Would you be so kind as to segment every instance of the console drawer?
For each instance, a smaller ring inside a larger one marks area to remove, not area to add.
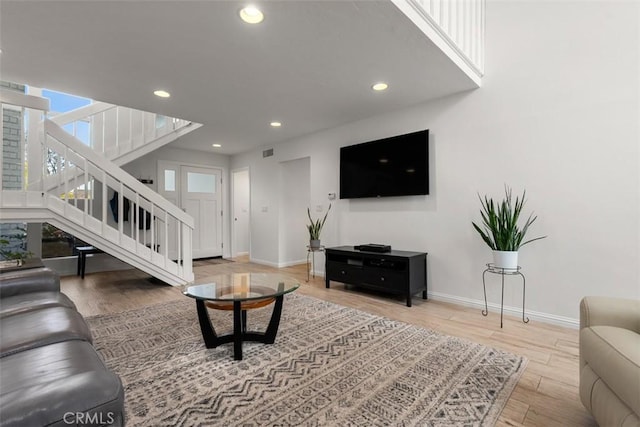
[[[365,273],[362,279],[366,284],[379,288],[398,291],[401,292],[406,290],[408,277],[404,272],[398,272],[390,270],[378,269],[368,269]]]
[[[346,282],[360,281],[363,271],[362,267],[342,263],[338,263],[326,262],[326,274],[329,279],[336,281],[345,283]]]

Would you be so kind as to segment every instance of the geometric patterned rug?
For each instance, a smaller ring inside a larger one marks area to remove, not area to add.
[[[205,349],[197,319],[194,300],[189,298],[121,313],[89,317],[95,346],[109,367],[119,374],[125,387],[127,425],[138,426],[483,426],[494,425],[526,365],[526,358],[465,340],[294,293],[286,295],[279,329],[275,344],[243,343],[243,361],[233,361],[232,343],[212,349]],[[272,311],[270,306],[248,311],[248,330],[264,331]],[[232,332],[232,313],[227,311],[209,310],[217,334]]]

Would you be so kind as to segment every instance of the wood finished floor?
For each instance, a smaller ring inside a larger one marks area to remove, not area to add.
[[[300,280],[302,285],[297,292],[310,296],[434,330],[446,334],[460,337],[525,356],[529,359],[528,366],[510,398],[498,422],[497,426],[596,426],[595,422],[581,404],[578,392],[578,331],[534,321],[525,325],[516,317],[505,316],[504,329],[499,328],[499,314],[491,313],[484,318],[479,310],[431,300],[426,301],[415,296],[412,308],[406,307],[402,298],[375,294],[332,282],[331,289],[325,289],[323,277],[312,278],[308,283],[305,266],[301,265],[278,270]],[[149,276],[137,269],[122,271],[87,274],[84,280],[74,276],[63,277],[60,287],[76,304],[84,316],[125,311],[172,300],[183,298],[179,289],[150,281]],[[210,275],[232,272],[271,272],[277,269],[251,263],[245,258],[237,258],[234,262],[194,267],[196,283],[205,283]]]

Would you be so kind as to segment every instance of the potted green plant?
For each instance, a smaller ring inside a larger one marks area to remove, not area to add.
[[[532,212],[522,226],[518,224],[526,198],[526,192],[524,190],[521,198],[517,197],[513,200],[511,187],[505,186],[505,198],[497,204],[492,198],[478,196],[481,202],[482,227],[474,222],[471,223],[487,245],[493,250],[494,262],[494,267],[509,269],[516,269],[518,265],[518,251],[521,246],[546,237],[542,236],[524,241],[529,228],[537,218]]]
[[[308,217],[310,222],[307,226],[309,233],[309,245],[311,249],[318,249],[320,246],[320,235],[323,227],[325,223],[329,212],[331,208],[331,203],[329,206],[322,220],[319,219],[315,220],[311,217],[310,210],[311,209],[307,208]]]
[[[21,266],[26,259],[30,258],[33,254],[32,252],[24,250],[13,250],[9,248],[11,241],[7,239],[0,237],[0,266],[4,267],[13,266]]]

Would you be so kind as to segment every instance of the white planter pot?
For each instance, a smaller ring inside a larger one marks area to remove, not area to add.
[[[494,266],[498,268],[511,269],[517,269],[518,265],[518,251],[493,251]]]
[[[311,249],[316,249],[320,248],[321,245],[319,244],[321,243],[320,240],[310,240],[309,245]]]

